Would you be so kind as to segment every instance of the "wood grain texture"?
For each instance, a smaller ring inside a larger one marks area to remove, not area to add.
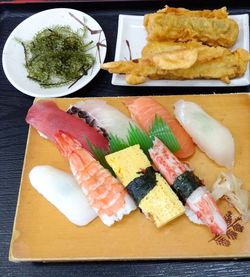
[[[238,222],[243,225],[244,231],[237,236],[237,240],[230,242],[227,236],[221,236],[230,244],[230,248],[221,245],[212,240],[213,236],[206,228],[192,224],[183,216],[158,229],[137,210],[109,229],[98,218],[83,228],[73,225],[31,187],[28,175],[33,166],[46,164],[69,172],[68,162],[63,158],[54,145],[40,136],[33,127],[29,132],[28,142],[21,183],[17,210],[10,251],[10,260],[15,261],[52,261],[127,260],[195,258],[250,257],[250,224],[245,224],[241,221]],[[234,138],[236,147],[235,162],[232,173],[241,178],[244,189],[250,190],[250,177],[248,169],[250,141],[245,138],[250,137],[249,123],[250,119],[250,94],[193,95],[181,95],[182,100],[192,101],[205,108],[208,113],[228,127]],[[197,148],[195,152],[187,161],[190,166],[209,188],[223,169],[210,160]],[[129,114],[123,102],[131,98],[115,97],[107,97],[102,99],[125,114]],[[60,108],[64,110],[85,98],[51,98]],[[180,100],[180,96],[159,96],[154,99],[170,111],[176,101]],[[223,215],[230,211],[233,219],[239,215],[232,210],[226,201],[219,201],[218,205]],[[49,245],[45,244],[49,240]]]
[[[28,128],[24,121],[26,113],[32,103],[33,99],[20,93],[10,85],[3,73],[1,65],[0,72],[0,124],[1,128],[0,135],[0,187],[0,276],[7,276],[133,276],[250,276],[250,264],[249,260],[239,261],[189,261],[115,262],[63,263],[39,264],[30,263],[16,264],[8,262],[8,251],[15,211]],[[79,9],[91,15],[101,24],[107,37],[108,45],[107,60],[112,60],[114,56],[117,27],[118,13],[142,15],[146,12],[151,12],[162,7],[166,2],[154,1],[146,4],[138,3],[114,3],[94,4],[90,3],[58,4],[40,4],[12,6],[0,5],[0,47],[1,53],[5,41],[12,30],[23,20],[35,13],[49,8],[64,7]],[[111,86],[111,74],[101,71],[96,78],[83,89],[71,95],[71,97],[138,95],[142,94],[147,95],[153,94],[157,95],[203,93],[220,93],[242,91],[250,91],[250,87],[230,88],[169,88],[117,87]],[[250,13],[250,8],[245,1],[230,2],[216,1],[209,1],[202,5],[194,1],[179,1],[168,1],[168,5],[175,3],[175,6],[184,6],[188,8],[215,8],[227,5],[232,14]]]

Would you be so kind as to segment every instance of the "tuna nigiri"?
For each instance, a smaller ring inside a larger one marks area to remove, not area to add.
[[[95,211],[106,226],[111,226],[114,222],[122,219],[124,215],[128,214],[136,208],[135,204],[131,197],[127,193],[120,182],[110,174],[108,170],[102,167],[98,161],[94,159],[88,151],[84,149],[78,141],[66,133],[59,131],[55,136],[56,145],[64,157],[68,159],[72,173],[81,187],[91,206]]]
[[[174,112],[176,117],[180,123],[193,139],[198,146],[203,151],[213,160],[220,165],[231,168],[234,164],[234,140],[230,131],[219,122],[206,113],[200,106],[192,102],[184,101],[185,100],[180,100],[174,104],[175,110]]]
[[[182,158],[186,158],[190,156],[194,153],[195,149],[194,143],[191,138],[181,126],[175,118],[171,115],[167,109],[157,102],[152,98],[148,97],[139,97],[131,100],[125,101],[125,104],[130,112],[132,117],[144,131],[148,132],[150,129],[154,120],[155,116],[161,117],[165,121],[172,131],[180,146],[180,149],[174,153],[177,157]]]
[[[58,131],[62,131],[66,132],[72,136],[80,142],[83,147],[90,151],[86,141],[86,137],[93,145],[102,149],[107,150],[108,148],[108,140],[104,136],[99,133],[93,128],[80,119],[72,116],[57,107],[57,105],[52,101],[40,101],[33,104],[29,110],[26,118],[26,122],[36,129],[40,133],[47,138],[53,142],[55,141],[55,135]]]
[[[33,187],[41,194],[63,214],[67,217],[69,221],[76,225],[81,226],[86,225],[97,217],[96,213],[90,206],[87,199],[82,192],[80,187],[77,183],[72,175],[60,170],[53,167],[44,165],[45,166],[36,166],[30,171],[29,176],[30,181]]]
[[[113,135],[117,136],[122,139],[126,139],[128,133],[129,125],[135,123],[124,114],[104,101],[102,100],[87,100],[85,101],[81,101],[75,104],[69,108],[68,113],[75,115],[84,120],[88,124],[96,129],[105,136],[108,137],[108,135]]]
[[[192,210],[195,215],[205,224],[210,228],[213,233],[218,234],[225,234],[227,230],[227,225],[217,206],[215,201],[209,192],[198,177],[194,175],[190,168],[185,164],[181,163],[168,149],[158,138],[154,138],[153,147],[149,151],[150,156],[155,165],[160,172],[162,174],[185,205]]]

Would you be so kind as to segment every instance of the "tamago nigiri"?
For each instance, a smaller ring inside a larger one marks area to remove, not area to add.
[[[195,146],[191,138],[175,118],[171,115],[169,111],[159,103],[150,97],[137,97],[139,98],[134,98],[124,101],[124,102],[131,114],[132,119],[134,119],[143,130],[147,132],[149,131],[151,127],[154,120],[155,116],[162,118],[167,124],[172,131],[180,146],[180,149],[174,153],[177,157],[182,158],[186,158],[192,155],[195,150]]]
[[[135,201],[138,206],[147,218],[151,219],[158,228],[180,216],[184,213],[184,207],[178,198],[161,175],[153,169],[149,160],[142,150],[139,145],[134,145],[110,154],[105,157],[107,161],[114,171],[118,178]]]

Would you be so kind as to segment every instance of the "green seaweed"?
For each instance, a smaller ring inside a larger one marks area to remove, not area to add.
[[[22,41],[19,39],[16,40],[23,45],[25,57],[25,66],[27,70],[27,77],[39,83],[43,87],[47,88],[60,86],[74,82],[82,77],[82,76],[87,75],[89,69],[94,65],[95,59],[91,54],[87,53],[92,43],[92,41],[85,43],[86,28],[83,28],[75,32],[68,26],[63,26],[57,25],[49,28],[46,28],[37,33],[31,41]]]

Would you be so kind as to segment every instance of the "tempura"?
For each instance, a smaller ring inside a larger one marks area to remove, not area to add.
[[[136,60],[111,62],[103,64],[101,67],[111,73],[122,74],[126,74],[126,81],[130,84],[139,84],[145,82],[147,77],[154,80],[161,79],[183,80],[188,79],[218,79],[223,81],[226,83],[230,83],[230,79],[236,78],[241,76],[245,73],[248,62],[250,59],[250,55],[245,49],[238,49],[233,52],[223,47],[211,47],[202,45],[198,43],[196,45],[192,43],[166,43],[168,42],[158,43],[160,42],[154,43],[147,45],[142,52],[143,54],[142,58]],[[168,51],[163,50],[168,49]]]
[[[166,7],[166,8],[155,13],[144,15],[144,25],[147,31],[148,35],[147,39],[150,41],[174,41],[178,42],[193,41],[200,41],[211,46],[216,46],[231,47],[236,41],[238,36],[239,30],[238,24],[233,19],[229,19],[225,8],[211,11],[206,10],[202,11],[190,11],[186,9],[180,8],[179,9]]]

